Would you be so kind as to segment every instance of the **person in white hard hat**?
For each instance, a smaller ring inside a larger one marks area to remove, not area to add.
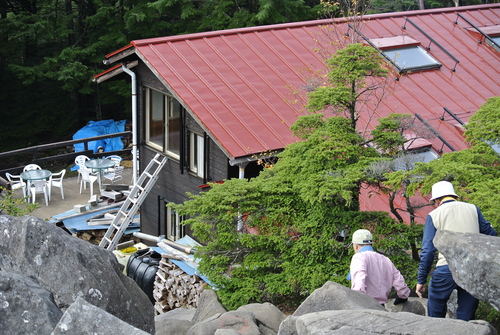
[[[388,257],[378,253],[372,248],[373,239],[372,234],[367,229],[361,229],[354,232],[352,238],[352,242],[355,254],[352,258],[350,266],[350,273],[348,277],[351,281],[351,289],[362,292],[373,298],[381,304],[385,304],[393,286],[396,290],[397,296],[395,304],[406,302],[410,294],[410,290],[400,272]]]
[[[426,281],[433,263],[436,250],[433,240],[437,230],[447,230],[466,233],[480,233],[493,236],[498,235],[490,223],[486,220],[477,206],[464,202],[458,201],[458,196],[455,192],[452,184],[448,181],[439,181],[432,186],[432,195],[430,200],[435,202],[438,207],[427,215],[424,230],[416,290],[417,295],[422,298],[425,291]],[[458,297],[457,318],[467,321],[473,319],[478,306],[478,300],[455,283],[445,257],[439,252],[437,264],[428,288],[428,316],[445,318],[447,310],[447,302],[453,290],[457,289]]]

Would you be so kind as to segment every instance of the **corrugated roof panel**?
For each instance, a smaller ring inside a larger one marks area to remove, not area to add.
[[[344,33],[356,34],[346,27],[346,19],[336,19],[334,27],[331,20],[323,20],[255,27],[141,40],[130,42],[136,52],[186,105],[204,125],[210,135],[232,159],[281,148],[297,140],[289,129],[304,109],[303,105],[294,102],[297,93],[305,97],[304,84],[309,84],[316,72],[325,72],[324,56],[330,56],[333,51],[331,44],[344,37]],[[443,65],[440,69],[405,74],[397,81],[392,77],[388,83],[391,94],[381,102],[377,110],[373,111],[373,103],[360,115],[359,130],[363,130],[368,124],[372,129],[376,124],[376,119],[394,113],[417,114],[457,151],[467,148],[456,120],[444,111],[445,106],[464,122],[490,97],[500,96],[500,53],[486,43],[478,44],[478,35],[465,20],[457,16],[458,11],[477,27],[500,25],[500,4],[483,5],[381,14],[365,16],[359,30],[369,39],[406,36],[420,42],[423,48],[430,46],[429,53]],[[380,210],[388,200],[381,196],[369,198],[365,191],[363,205],[365,209]],[[447,152],[452,151],[438,138],[430,138],[433,150]],[[119,59],[121,50],[130,54],[129,46],[111,54],[114,59]],[[415,25],[406,21],[408,17]],[[436,42],[446,50],[440,49]]]
[[[173,43],[163,43],[139,47],[140,51],[171,86],[179,96],[223,145],[233,157],[245,156],[257,152],[281,148],[294,141],[289,128],[296,119],[296,112],[290,114],[289,110],[298,111],[298,107],[292,105],[293,96],[291,87],[304,81],[303,74],[311,64],[317,64],[320,59],[313,49],[314,42],[310,36],[302,31],[292,36],[288,30],[280,30],[278,35],[275,31],[251,32],[206,38]],[[296,41],[297,35],[302,35],[310,41],[309,53],[295,53],[291,42]],[[185,68],[181,76],[175,73],[175,68]]]
[[[324,21],[318,21],[318,26],[312,23],[268,26],[147,40],[133,42],[137,49],[195,114],[224,149],[234,158],[283,147],[296,140],[288,129],[303,107],[290,102],[294,100],[293,89],[300,90],[302,85],[313,75],[309,69],[324,69],[322,58],[315,50],[323,48],[329,40],[321,37],[331,32]],[[468,29],[470,25],[459,18],[456,25],[457,10],[478,26],[488,26],[499,24],[499,5],[485,5],[472,7],[367,16],[361,31],[367,38],[381,38],[405,35],[420,42],[423,47],[430,46],[430,54],[443,65],[440,69],[405,75],[396,83],[394,91],[382,104],[383,108],[375,112],[379,118],[393,112],[418,114],[457,150],[466,148],[462,135],[455,126],[456,121],[445,115],[443,122],[443,107],[447,107],[465,122],[475,110],[491,96],[500,95],[499,74],[500,63],[498,52],[483,44],[478,44],[477,39]],[[438,139],[429,139],[436,150],[451,151]],[[448,52],[443,51],[417,28],[425,32]],[[361,116],[360,125],[369,121],[368,114]],[[406,22],[406,29],[401,28],[405,23],[406,16],[419,27]],[[458,66],[450,54],[460,61]]]

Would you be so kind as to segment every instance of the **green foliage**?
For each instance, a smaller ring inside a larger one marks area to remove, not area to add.
[[[309,101],[307,108],[312,111],[320,111],[330,107],[336,115],[344,115],[351,120],[351,127],[355,130],[360,111],[357,105],[381,88],[379,79],[387,76],[388,71],[382,58],[374,48],[361,44],[349,44],[346,48],[339,50],[326,62],[329,70],[327,83],[312,92],[308,93]]]
[[[413,116],[410,114],[395,114],[393,113],[387,117],[378,119],[379,123],[371,133],[373,139],[372,141],[381,152],[391,156],[395,156],[398,152],[405,151],[404,144],[408,142],[408,140],[404,135],[407,130],[411,128]]]
[[[479,305],[475,315],[475,319],[480,320],[485,320],[490,323],[497,332],[500,330],[500,312],[487,303],[483,301],[479,301]]]
[[[406,11],[415,10],[421,9],[419,7],[419,2],[416,0],[395,0],[391,1],[379,0],[371,0],[371,9],[369,10],[369,14],[376,13],[386,13]]]
[[[494,228],[498,231],[500,227],[500,215],[497,210],[500,199],[499,191],[500,173],[498,166],[500,163],[500,158],[497,153],[490,148],[487,144],[481,142],[469,149],[463,150],[458,152],[446,153],[438,160],[418,164],[414,170],[402,174],[412,181],[406,190],[410,195],[419,192],[424,195],[429,194],[431,190],[432,184],[441,180],[448,180],[454,185],[455,191],[464,201],[468,201],[478,206],[484,214],[485,218],[491,222]]]
[[[467,125],[463,126],[467,129],[464,134],[467,140],[475,144],[484,141],[491,144],[500,145],[500,97],[492,97],[487,100],[474,115],[472,115]]]
[[[359,182],[363,175],[363,168],[378,155],[373,149],[359,145],[362,140],[349,125],[349,120],[339,117],[324,118],[320,115],[307,115],[299,118],[293,129],[303,140],[288,146],[280,155],[277,163],[250,181],[235,179],[228,180],[223,184],[213,184],[209,191],[198,195],[191,195],[191,199],[183,204],[174,206],[179,213],[191,217],[183,223],[189,224],[195,235],[205,246],[200,248],[196,256],[200,258],[200,271],[217,286],[219,298],[226,307],[232,309],[247,303],[268,301],[274,303],[286,301],[290,304],[298,304],[315,289],[330,280],[344,284],[353,251],[347,247],[351,232],[362,227],[371,228],[379,237],[379,247],[386,254],[394,257],[407,275],[416,268],[404,250],[408,245],[405,226],[397,224],[384,213],[358,211]],[[242,229],[237,229],[239,222]]]
[[[123,87],[127,88],[126,95],[130,97],[130,88],[127,82],[98,84],[91,82],[94,75],[109,68],[101,63],[105,55],[126,45],[132,40],[232,28],[315,19],[317,15],[313,4],[299,0],[262,1],[254,0],[236,2],[225,0],[203,1],[188,0],[126,1],[100,0],[64,1],[29,0],[24,2],[7,2],[0,13],[0,56],[2,60],[0,67],[0,100],[2,104],[1,116],[12,121],[0,127],[0,150],[7,150],[65,139],[90,120],[130,118],[130,99],[123,96]],[[26,129],[28,124],[36,124],[40,127]]]
[[[0,187],[0,214],[16,216],[17,217],[29,214],[30,213],[35,210],[38,206],[37,204],[29,203],[25,203],[25,198],[21,198],[15,197],[12,190],[8,190],[3,187]]]
[[[293,132],[304,139],[288,146],[284,152],[279,155],[280,160],[270,173],[285,169],[287,178],[291,178],[293,186],[300,189],[303,199],[312,203],[325,201],[335,204],[341,204],[355,210],[358,209],[359,181],[363,179],[363,167],[367,166],[370,162],[378,157],[376,151],[371,148],[360,145],[363,141],[356,132],[351,128],[348,120],[342,117],[331,117],[324,120],[321,115],[312,115],[300,116],[291,128]]]

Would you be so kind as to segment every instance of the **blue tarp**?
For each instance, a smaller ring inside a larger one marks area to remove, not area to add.
[[[87,213],[83,212],[83,214],[67,218],[63,218],[62,221],[66,229],[72,233],[88,230],[108,229],[110,225],[89,225],[86,220],[91,218],[99,214],[103,214],[110,211],[114,209],[119,209],[121,205],[117,205],[117,207],[108,208],[98,211]],[[140,231],[140,222],[131,222],[124,234],[130,234],[137,231]],[[69,214],[77,213],[71,210],[70,211],[53,216],[56,222],[59,217],[63,217]],[[138,219],[139,215],[138,214],[133,217]]]
[[[111,120],[95,121],[90,121],[87,125],[76,132],[73,136],[73,140],[121,132],[125,131],[126,120],[117,121]],[[122,137],[117,137],[94,141],[88,142],[88,149],[96,153],[101,145],[105,152],[118,150],[122,150],[124,146],[122,141]],[[83,142],[78,144],[74,144],[75,152],[84,151],[84,146]]]

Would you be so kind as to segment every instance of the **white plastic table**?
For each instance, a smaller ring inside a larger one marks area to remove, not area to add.
[[[103,170],[110,168],[115,166],[115,162],[113,160],[106,158],[101,158],[97,159],[93,159],[85,161],[85,166],[90,169],[95,170],[97,170],[98,174],[98,181],[100,189],[102,188],[101,183],[102,185],[102,174]]]
[[[25,171],[20,174],[20,177],[24,180],[26,180],[26,193],[28,197],[31,197],[31,192],[29,191],[31,182],[37,180],[47,180],[52,174],[52,172],[48,170],[42,169],[34,169],[36,170],[31,170]]]

